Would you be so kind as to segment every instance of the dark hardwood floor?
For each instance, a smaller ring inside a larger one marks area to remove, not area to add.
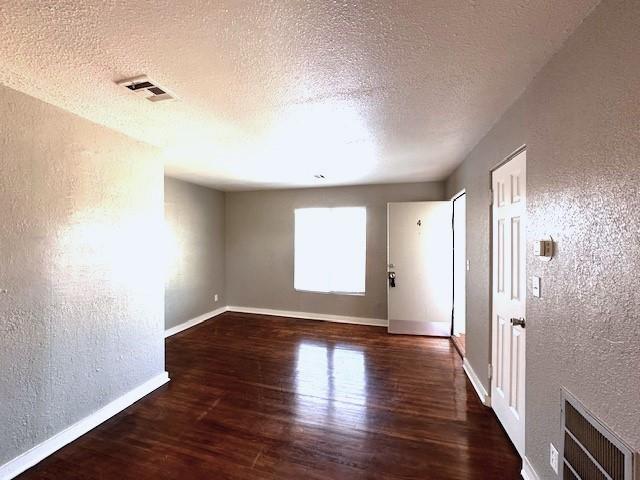
[[[451,340],[454,346],[462,357],[466,356],[465,355],[466,339],[465,333],[457,336],[451,336]]]
[[[520,460],[490,409],[482,406],[462,370],[460,357],[447,339],[387,335],[386,329],[283,318],[227,313],[166,340],[166,362],[172,381],[23,474],[20,479],[183,479],[319,479],[519,479]]]

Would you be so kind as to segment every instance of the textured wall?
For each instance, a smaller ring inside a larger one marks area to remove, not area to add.
[[[548,465],[549,442],[560,444],[560,386],[565,386],[637,450],[640,446],[640,323],[637,316],[640,309],[640,197],[639,192],[640,162],[640,61],[640,1],[606,0],[588,17],[560,51],[539,74],[522,97],[498,123],[447,182],[449,193],[466,186],[468,195],[468,253],[471,263],[467,301],[469,328],[467,343],[472,367],[483,376],[489,357],[489,262],[488,251],[489,211],[488,202],[489,168],[521,144],[527,143],[528,244],[543,235],[552,235],[557,242],[557,256],[549,263],[541,262],[528,253],[526,274],[542,276],[542,298],[527,297],[527,413],[526,454],[541,478],[556,478]]]
[[[163,170],[155,149],[5,87],[0,87],[0,116],[3,120],[0,137],[0,312],[0,465],[25,451],[158,374],[164,371],[163,314],[163,283],[157,255],[162,224]]]
[[[474,150],[462,165],[447,179],[446,188],[449,197],[465,187],[467,196],[466,231],[466,253],[469,264],[466,282],[466,308],[467,328],[465,340],[465,355],[485,387],[489,392],[489,381],[485,372],[490,361],[490,349],[491,333],[489,321],[490,315],[490,192],[490,170],[516,149],[526,142],[527,136],[524,120],[523,102],[519,101],[509,110],[501,120]]]
[[[224,225],[225,219],[225,193],[165,176],[165,219],[168,235],[168,263],[165,293],[165,327],[170,328],[226,304],[224,295],[225,253]],[[214,293],[219,295],[218,303],[214,302]]]
[[[386,285],[386,203],[394,201],[442,200],[444,187],[441,183],[409,184],[282,190],[247,192],[228,192],[226,198],[226,209],[227,297],[229,305],[269,308],[296,311],[385,319],[387,314]],[[296,292],[293,287],[294,237],[294,211],[297,207],[367,206],[367,251],[366,296],[357,296]]]

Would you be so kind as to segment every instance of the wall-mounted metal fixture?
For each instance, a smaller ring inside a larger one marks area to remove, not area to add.
[[[565,480],[594,480],[598,479],[617,480],[632,480],[638,476],[634,474],[634,463],[637,465],[633,450],[618,436],[588,410],[585,406],[566,390],[561,388],[562,404],[561,408],[562,428],[561,463],[560,470],[561,478]]]

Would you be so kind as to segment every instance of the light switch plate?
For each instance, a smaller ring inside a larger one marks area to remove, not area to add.
[[[533,296],[538,298],[541,296],[540,289],[540,285],[541,281],[540,277],[533,276],[531,280],[532,282],[532,288]]]

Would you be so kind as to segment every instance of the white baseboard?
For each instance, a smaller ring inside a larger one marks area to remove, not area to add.
[[[481,401],[485,406],[490,407],[491,405],[491,401],[490,396],[479,379],[477,375],[466,358],[463,358],[463,368]]]
[[[224,306],[212,311],[203,314],[196,317],[185,322],[165,330],[165,338],[169,337],[185,330],[201,323],[211,318],[219,315],[227,311],[228,307]]]
[[[61,448],[70,443],[123,410],[169,381],[168,372],[163,372],[142,384],[93,413],[8,462],[0,466],[0,480],[9,480],[35,465]]]
[[[532,466],[527,457],[525,456],[523,459],[523,464],[522,468],[521,475],[524,480],[539,480],[540,478],[535,471]]]
[[[406,320],[399,320],[391,319],[388,328],[389,333],[409,335],[419,335],[450,338],[451,323],[443,322],[430,322]]]
[[[292,311],[236,306],[228,306],[227,311],[242,313],[276,316],[325,321],[341,323],[387,327],[388,323],[387,319],[381,319],[324,314],[307,312]]]

